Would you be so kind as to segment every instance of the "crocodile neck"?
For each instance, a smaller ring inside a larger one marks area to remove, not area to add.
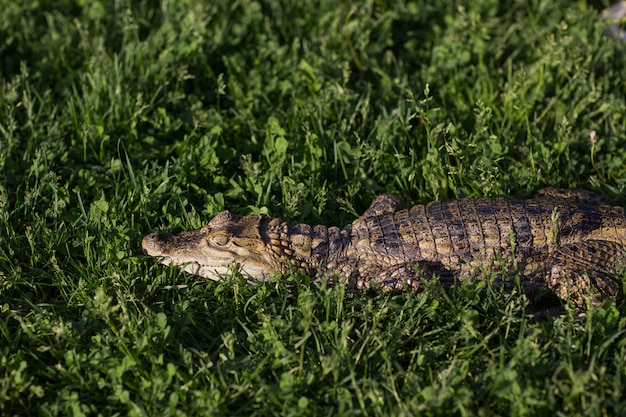
[[[314,278],[321,271],[335,272],[349,277],[351,271],[346,271],[346,265],[341,261],[350,250],[350,225],[343,229],[321,225],[296,224],[292,226],[278,218],[263,219],[259,227],[267,248],[273,259],[283,273],[293,268]]]

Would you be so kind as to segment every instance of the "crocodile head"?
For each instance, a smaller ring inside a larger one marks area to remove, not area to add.
[[[266,244],[261,232],[262,216],[240,216],[234,215],[227,211],[223,211],[218,214],[202,229],[174,234],[155,232],[148,235],[142,240],[142,246],[148,255],[159,258],[162,264],[178,266],[187,272],[219,281],[219,276],[230,272],[232,264],[237,264],[240,268],[241,272],[254,278],[261,279],[280,269],[280,265],[273,252]]]

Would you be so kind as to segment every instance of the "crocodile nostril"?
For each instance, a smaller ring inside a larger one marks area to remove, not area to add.
[[[142,247],[150,256],[155,252],[160,252],[160,247],[162,242],[167,239],[167,234],[159,232],[153,232],[143,238],[142,243]]]

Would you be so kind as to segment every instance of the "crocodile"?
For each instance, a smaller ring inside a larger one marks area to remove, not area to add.
[[[589,191],[549,188],[541,190],[533,199],[487,198],[465,198],[419,205],[405,210],[401,197],[390,194],[378,195],[363,215],[344,228],[305,224],[289,225],[281,219],[258,216],[239,216],[223,210],[201,229],[173,234],[154,232],[143,238],[142,246],[148,255],[159,258],[163,264],[180,266],[186,272],[216,280],[232,271],[235,263],[242,273],[258,280],[266,280],[272,273],[297,271],[313,278],[326,276],[331,283],[343,283],[353,290],[367,289],[386,291],[419,290],[423,285],[423,279],[435,277],[445,287],[466,279],[481,279],[490,273],[494,281],[509,286],[516,282],[530,295],[541,289],[553,293],[563,301],[569,300],[577,310],[586,310],[588,305],[597,305],[607,296],[622,297],[622,267],[626,262],[626,219],[623,208],[607,205],[600,196]],[[518,276],[519,281],[508,278]]]

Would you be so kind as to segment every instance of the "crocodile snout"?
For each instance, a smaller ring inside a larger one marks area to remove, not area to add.
[[[142,243],[142,248],[148,255],[153,256],[158,256],[163,254],[163,243],[166,242],[171,235],[166,233],[158,232],[153,232],[143,238]]]

